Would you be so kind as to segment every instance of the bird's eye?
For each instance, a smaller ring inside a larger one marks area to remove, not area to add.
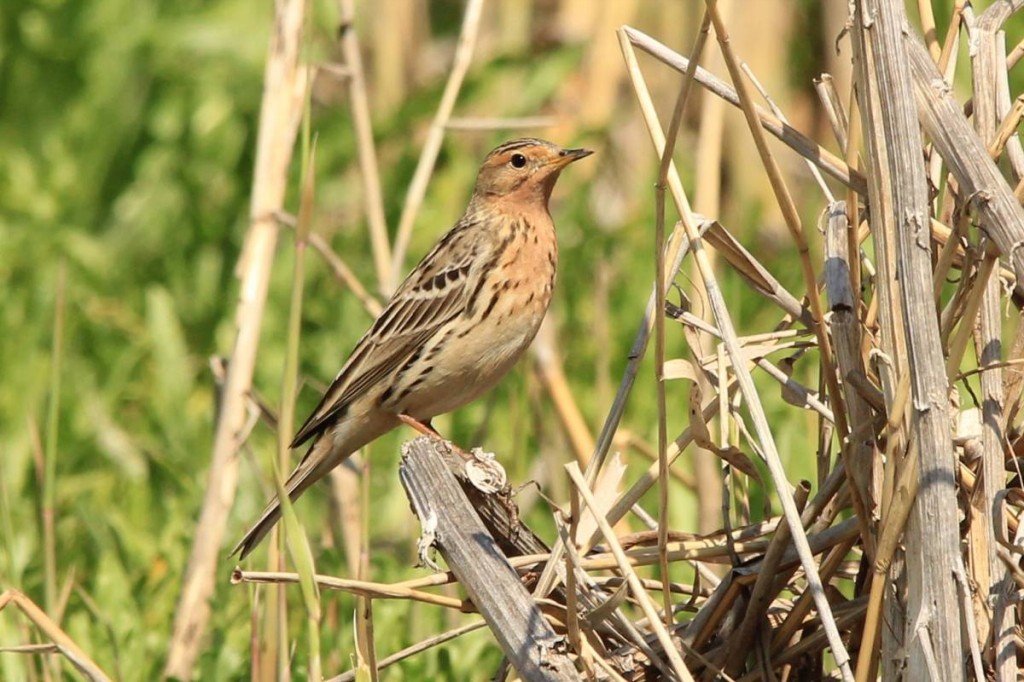
[[[517,153],[511,156],[511,165],[515,168],[521,168],[525,167],[527,161],[526,157],[522,154]]]

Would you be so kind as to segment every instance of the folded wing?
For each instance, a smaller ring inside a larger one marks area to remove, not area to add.
[[[477,224],[465,218],[444,236],[399,288],[369,330],[361,339],[316,408],[297,433],[290,446],[295,448],[324,431],[353,401],[366,393],[397,370],[445,324],[465,312],[471,291],[470,280],[477,275],[470,266],[480,256],[472,251],[475,247],[472,233]],[[445,253],[445,262],[440,262],[436,257],[439,252]],[[463,257],[451,259],[452,253]]]

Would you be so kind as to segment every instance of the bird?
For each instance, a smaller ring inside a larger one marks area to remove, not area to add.
[[[593,153],[590,149],[564,148],[539,138],[520,138],[498,145],[483,159],[466,212],[412,270],[359,341],[318,404],[292,440],[291,449],[312,443],[283,486],[292,501],[359,449],[405,422],[431,430],[430,419],[464,406],[493,387],[508,372],[532,342],[549,307],[556,279],[558,252],[555,228],[547,206],[555,183],[564,167]],[[276,494],[231,553],[241,560],[251,553],[282,515]]]

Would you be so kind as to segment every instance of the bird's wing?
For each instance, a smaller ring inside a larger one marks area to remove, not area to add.
[[[472,244],[474,221],[465,218],[444,236],[404,281],[370,328],[357,344],[350,357],[324,395],[319,404],[296,434],[291,447],[297,447],[322,431],[354,400],[408,361],[441,326],[464,312],[472,292],[470,283],[477,277],[472,265],[480,259],[479,246]]]

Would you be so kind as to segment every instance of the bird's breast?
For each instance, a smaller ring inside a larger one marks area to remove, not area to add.
[[[430,378],[422,381],[417,391],[409,396],[411,404],[403,406],[410,415],[427,418],[456,409],[469,402],[494,386],[520,358],[535,336],[551,301],[557,268],[557,247],[552,229],[547,236],[525,226],[516,230],[496,254],[490,265],[481,271],[470,291],[470,298],[464,314],[432,341],[433,367]]]

